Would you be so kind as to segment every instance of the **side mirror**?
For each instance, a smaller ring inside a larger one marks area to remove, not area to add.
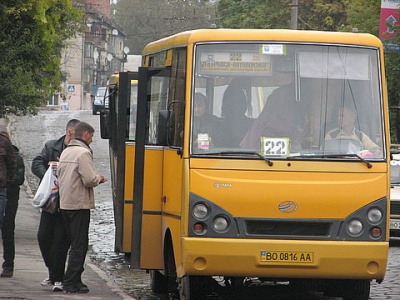
[[[104,110],[100,111],[100,130],[101,138],[104,139],[110,139],[111,137],[111,121],[110,114],[108,110]]]
[[[168,113],[170,113],[166,110],[161,110],[160,112],[159,110],[158,124],[158,128],[157,133],[158,131],[157,140],[157,145],[166,146],[168,145],[168,126],[167,128],[168,121]]]
[[[180,147],[174,146],[175,128],[174,130],[175,122],[175,115],[173,111],[167,110],[162,110],[159,112],[158,125],[158,129],[157,127],[158,132],[157,139],[157,145],[165,146],[169,146],[172,148],[176,149],[180,149]]]

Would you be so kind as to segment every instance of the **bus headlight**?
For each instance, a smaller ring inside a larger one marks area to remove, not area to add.
[[[354,219],[350,221],[347,226],[348,233],[351,235],[356,236],[362,233],[363,229],[363,225],[361,221]]]
[[[208,208],[205,204],[201,203],[197,204],[196,204],[193,209],[193,214],[196,219],[202,220],[206,218],[209,212]]]
[[[371,223],[375,224],[380,222],[382,220],[383,216],[382,212],[378,209],[377,208],[373,208],[368,211],[368,219]]]
[[[226,218],[222,216],[217,216],[213,221],[213,227],[215,231],[219,232],[223,232],[227,230],[229,224],[227,219]]]
[[[190,192],[190,202],[189,206],[188,235],[191,237],[239,237],[238,227],[235,218],[225,209],[215,203],[196,194]]]

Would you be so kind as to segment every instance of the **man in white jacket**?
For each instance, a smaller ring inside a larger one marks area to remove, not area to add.
[[[104,176],[97,174],[94,167],[92,150],[89,146],[93,139],[94,129],[90,124],[81,121],[75,128],[75,139],[71,140],[67,148],[62,152],[58,166],[58,175],[60,191],[60,208],[70,242],[70,248],[67,269],[65,273],[63,286],[65,293],[87,293],[89,290],[87,286],[81,282],[81,275],[84,270],[84,265],[86,254],[88,249],[89,233],[90,209],[95,208],[94,195],[93,188],[99,184],[106,181]]]

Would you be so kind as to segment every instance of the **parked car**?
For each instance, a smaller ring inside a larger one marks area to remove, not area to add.
[[[391,161],[391,179],[390,202],[390,237],[400,237],[400,154],[396,153],[393,153]],[[393,152],[393,146],[391,151]]]
[[[97,112],[99,112],[105,108],[108,107],[108,88],[106,87],[98,87],[98,88],[94,97],[93,104],[92,109],[93,107],[93,115],[97,114]]]

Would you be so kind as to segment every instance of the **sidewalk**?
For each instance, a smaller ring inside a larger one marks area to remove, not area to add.
[[[53,292],[51,287],[44,287],[39,284],[48,275],[47,270],[41,257],[36,237],[39,222],[40,212],[30,204],[26,186],[22,186],[16,220],[15,240],[16,248],[16,252],[14,274],[13,278],[0,278],[0,299],[30,299],[34,300],[53,299],[99,299],[122,300],[135,299],[128,295],[111,280],[107,276],[104,272],[91,262],[88,255],[86,259],[85,269],[82,275],[83,282],[87,285],[90,290],[88,294],[67,294],[63,292]],[[1,254],[1,264],[3,262]],[[2,246],[0,250],[2,254]]]

